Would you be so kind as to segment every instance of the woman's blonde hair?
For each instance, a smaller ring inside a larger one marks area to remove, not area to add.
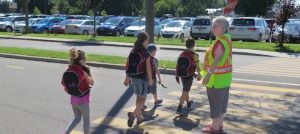
[[[86,56],[85,57],[85,52],[81,50],[77,50],[76,48],[73,48],[69,50],[69,53],[70,65],[74,65],[79,64],[80,59],[81,60],[85,60]]]

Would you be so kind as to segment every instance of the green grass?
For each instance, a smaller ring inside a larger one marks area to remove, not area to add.
[[[234,41],[233,43],[233,47],[236,48],[243,49],[262,50],[266,51],[285,52],[289,52],[300,53],[300,44],[290,44],[288,43],[284,44],[286,48],[281,48],[277,47],[275,43],[257,42],[246,42]],[[99,36],[95,38],[93,38],[90,36],[79,35],[75,35],[59,34],[60,35],[52,34],[29,34],[23,35],[17,34],[20,36],[40,37],[45,38],[50,38],[69,39],[73,39],[87,41],[96,41],[100,42],[102,41],[117,42],[134,43],[134,42],[136,38],[134,37],[123,37],[103,36]],[[155,41],[156,44],[165,45],[184,46],[184,42],[178,39],[170,39],[162,38],[160,39]],[[206,40],[198,40],[196,41],[197,47],[207,47],[210,45],[210,41]],[[0,32],[0,35],[15,36],[15,34],[13,33]]]
[[[44,57],[49,58],[68,59],[68,54],[67,52],[53,51],[48,50],[44,50],[29,48],[25,48],[7,47],[0,47],[0,53],[13,54],[23,55],[30,56]],[[126,57],[115,56],[101,55],[92,54],[88,54],[87,56],[88,60],[89,61],[106,63],[115,64],[119,64],[123,65],[126,63],[127,59]],[[174,69],[176,66],[176,61],[160,61],[160,63],[159,63],[161,68],[165,68]]]

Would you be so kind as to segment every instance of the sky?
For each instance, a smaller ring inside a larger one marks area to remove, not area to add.
[[[300,4],[300,0],[296,0],[297,3]]]

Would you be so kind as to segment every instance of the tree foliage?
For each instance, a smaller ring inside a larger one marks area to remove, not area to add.
[[[33,10],[33,15],[40,15],[41,13],[41,12],[38,7],[35,7]]]
[[[9,5],[9,2],[5,1],[1,1],[0,4],[0,13],[9,13],[9,7],[8,9]]]
[[[235,7],[235,12],[239,14],[241,14],[247,16],[265,16],[269,7],[270,7],[277,1],[275,0],[239,0],[236,9]]]
[[[280,11],[276,14],[276,20],[278,25],[281,25],[281,29],[284,29],[286,24],[290,18],[294,16],[300,11],[300,7],[296,2],[295,0],[280,0],[279,3],[280,7]],[[286,37],[284,31],[285,30],[282,30],[280,35],[281,35],[278,46],[283,47],[284,38]]]

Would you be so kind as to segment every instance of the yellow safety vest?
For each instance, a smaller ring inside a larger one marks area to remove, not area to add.
[[[224,47],[225,48],[224,55],[220,61],[219,60],[218,65],[216,69],[213,74],[211,74],[210,80],[206,86],[210,88],[220,89],[230,87],[232,80],[232,44],[230,35],[226,34],[219,36],[217,36],[215,41],[214,41],[213,45],[210,46],[206,52],[204,62],[204,68],[201,73],[203,77],[204,76],[207,74],[207,70],[211,67],[214,61],[213,52],[213,48],[219,40]]]

